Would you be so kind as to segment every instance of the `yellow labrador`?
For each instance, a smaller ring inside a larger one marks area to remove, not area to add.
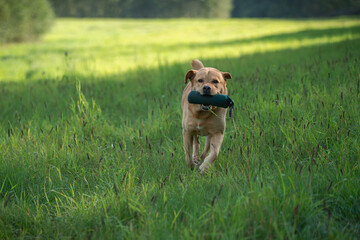
[[[225,120],[227,109],[213,106],[207,106],[199,104],[190,104],[188,101],[188,96],[191,91],[197,91],[204,95],[209,95],[222,94],[227,95],[226,79],[232,79],[230,73],[226,72],[222,72],[214,68],[206,67],[198,60],[193,60],[191,64],[194,69],[187,72],[185,79],[185,85],[190,79],[190,81],[185,88],[182,96],[182,100],[183,120],[182,118],[183,136],[184,148],[187,166],[193,169],[196,165],[200,164],[200,160],[203,161],[199,168],[201,173],[205,173],[217,157],[223,140],[226,124]],[[201,136],[206,136],[206,144],[200,157],[199,154],[200,144],[198,138],[199,134]]]

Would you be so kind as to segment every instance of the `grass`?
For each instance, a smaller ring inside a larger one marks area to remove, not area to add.
[[[163,239],[194,238],[226,239],[259,238],[300,239],[357,239],[360,233],[359,142],[360,20],[355,17],[317,20],[150,20],[84,20],[60,19],[51,32],[40,42],[0,46],[0,239],[56,238],[95,239],[140,238]],[[213,66],[232,74],[233,79],[228,81],[231,97],[235,102],[235,117],[227,119],[227,130],[219,157],[207,176],[186,168],[182,146],[180,101],[183,88],[183,79],[192,58],[200,58],[206,66]]]

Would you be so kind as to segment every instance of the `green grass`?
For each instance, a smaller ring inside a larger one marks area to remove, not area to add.
[[[186,20],[89,20],[60,19],[50,33],[40,42],[0,46],[0,239],[56,238],[95,239],[139,238],[162,239],[194,238],[225,239],[259,238],[294,239],[356,239],[360,234],[360,143],[359,91],[360,73],[360,18],[338,18],[318,20]],[[231,73],[233,77],[228,83],[231,98],[235,101],[234,118],[227,118],[227,130],[219,156],[209,173],[205,176],[186,168],[182,144],[181,113],[180,103],[186,71],[190,69],[189,61],[194,58],[200,58],[206,66],[212,66]]]

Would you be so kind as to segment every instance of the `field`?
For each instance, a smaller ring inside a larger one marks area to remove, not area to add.
[[[360,235],[360,95],[360,18],[335,18],[314,20],[276,20],[264,19],[198,20],[188,19],[152,20],[58,19],[53,29],[38,42],[2,45],[0,51],[0,239],[55,239],[198,239],[357,239]],[[208,174],[204,175],[186,168],[182,143],[181,112],[180,102],[186,72],[191,68],[189,62],[195,58],[201,59],[206,66],[212,66],[231,73],[233,77],[227,84],[235,104],[234,117],[227,117],[227,129],[219,157]]]

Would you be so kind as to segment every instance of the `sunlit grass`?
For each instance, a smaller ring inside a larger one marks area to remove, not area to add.
[[[83,19],[79,20],[67,19],[59,19],[56,23],[51,32],[45,35],[42,42],[0,46],[1,52],[0,81],[20,80],[26,76],[41,77],[61,77],[64,72],[64,56],[66,52],[71,60],[71,67],[77,72],[86,75],[90,72],[99,76],[120,73],[142,66],[147,68],[156,67],[163,62],[170,63],[188,61],[194,58],[237,57],[244,55],[274,51],[290,48],[297,48],[360,38],[360,19],[336,18],[338,19],[312,20],[250,20],[244,19],[216,20],[101,20]]]

